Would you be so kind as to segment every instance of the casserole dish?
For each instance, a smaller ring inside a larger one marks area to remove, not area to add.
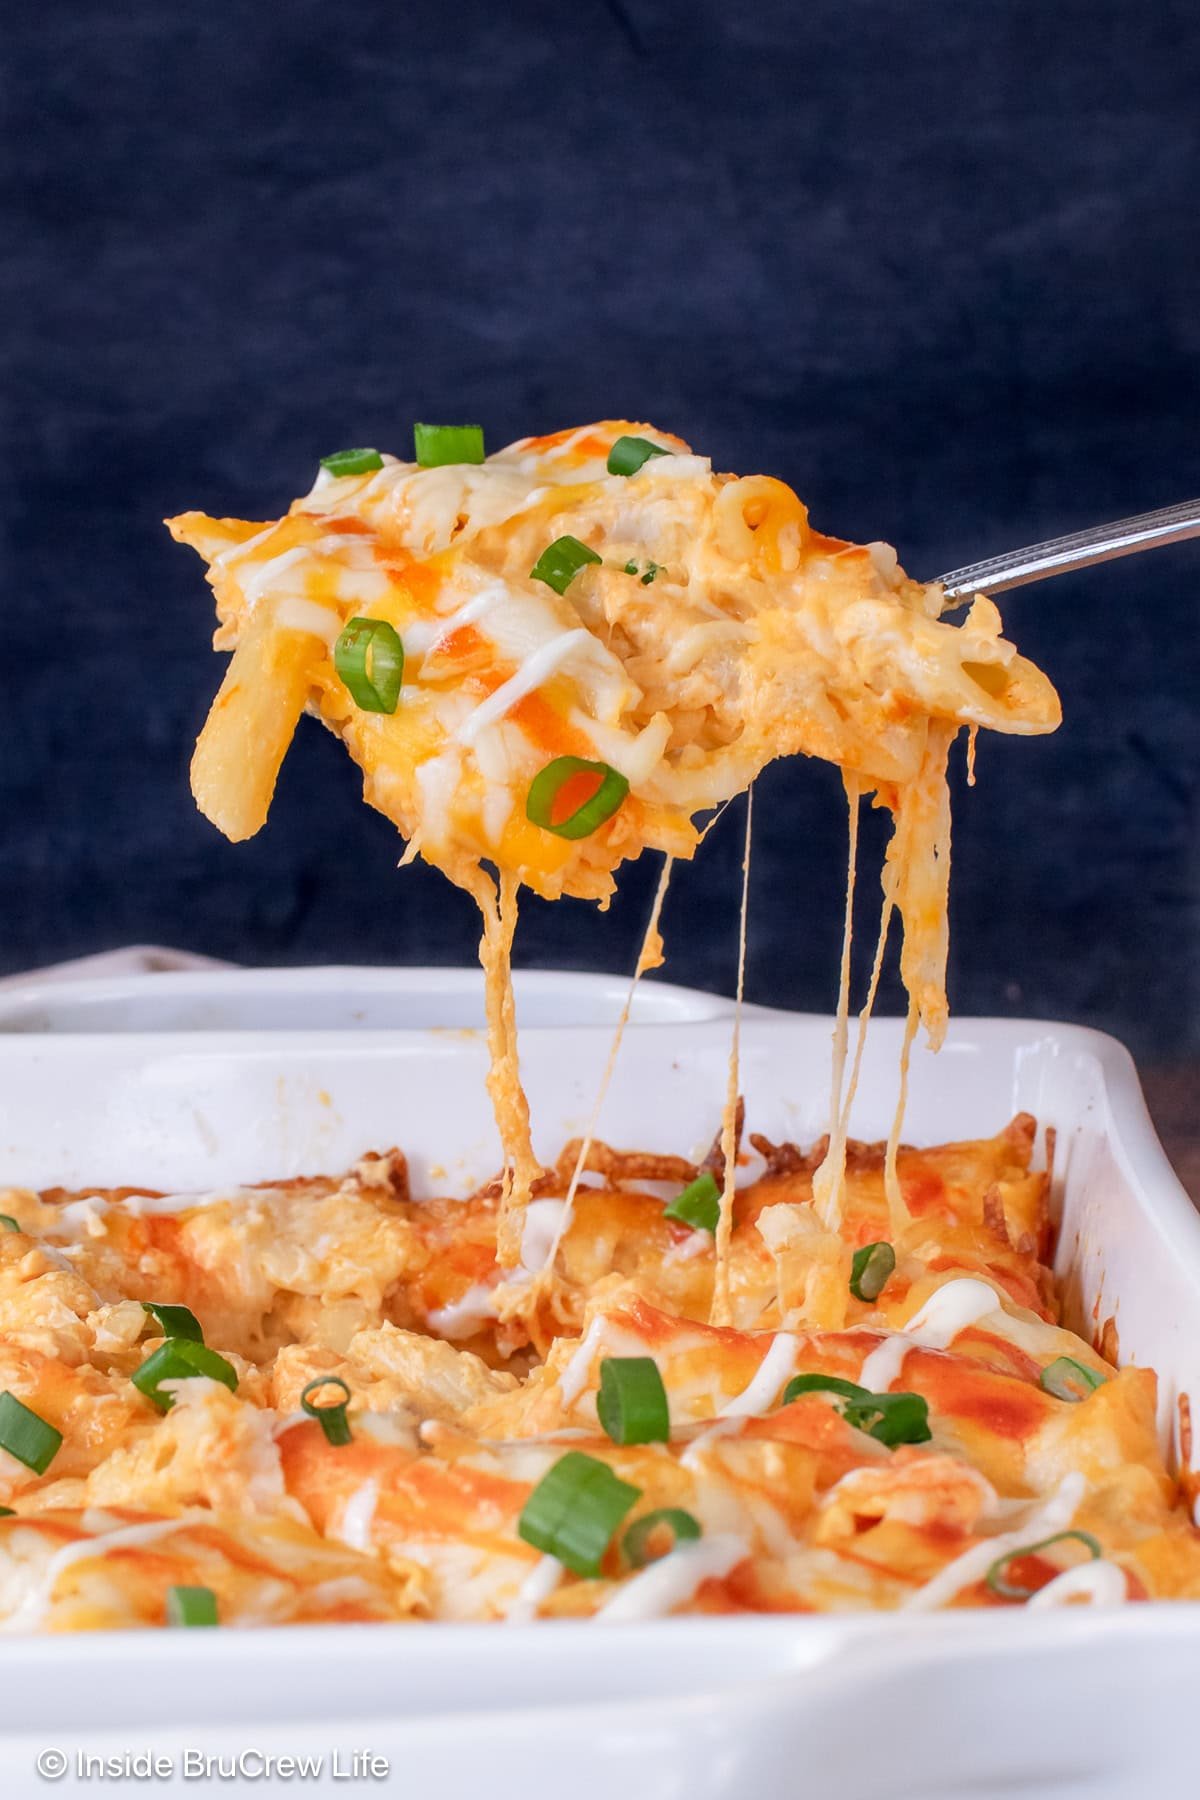
[[[309,1754],[324,1759],[308,1788],[342,1793],[356,1748],[390,1761],[391,1778],[428,1791],[550,1797],[568,1780],[577,1795],[793,1794],[799,1768],[821,1798],[1004,1793],[1132,1796],[1190,1771],[1187,1708],[1200,1664],[1200,1608],[1175,1605],[996,1616],[685,1619],[597,1632],[587,1625],[314,1627],[295,1632],[104,1636],[0,1641],[0,1767],[8,1792],[43,1792],[34,1757],[48,1745],[69,1757],[59,1792],[79,1788],[73,1755],[155,1752],[173,1759],[171,1782],[186,1791],[183,1751]],[[346,1027],[340,973],[261,976],[225,973],[158,976],[123,993],[125,1031],[64,985],[37,1030],[13,989],[0,1030],[0,1160],[6,1182],[197,1188],[343,1167],[368,1148],[400,1143],[410,1153],[416,1192],[463,1192],[494,1170],[499,1157],[485,1091],[486,1043],[473,1029]],[[1154,1138],[1128,1055],[1109,1038],[1074,1028],[1028,1022],[957,1020],[939,1057],[915,1053],[905,1137],[924,1143],[994,1131],[1019,1108],[1057,1129],[1058,1270],[1070,1299],[1068,1322],[1094,1336],[1112,1318],[1122,1358],[1158,1368],[1160,1431],[1173,1439],[1180,1393],[1195,1391],[1200,1362],[1193,1325],[1200,1299],[1200,1224]],[[600,1124],[609,1142],[691,1152],[706,1141],[724,1089],[731,1008],[676,989],[670,1006],[655,998],[630,1027]],[[612,1037],[608,1000],[618,984],[566,976],[526,985],[522,1058],[540,1141],[549,1151],[585,1125]],[[821,1133],[827,1108],[829,1021],[746,1009],[741,1080],[762,1131],[806,1143]],[[870,1138],[886,1131],[893,1100],[900,1024],[879,1020],[867,1051],[853,1129]],[[305,1028],[254,1029],[255,994],[307,995]],[[440,972],[358,979],[435,1012]],[[234,1028],[201,1029],[208,998],[243,996]],[[451,973],[444,998],[468,1018],[473,979]],[[156,1028],[151,1012],[177,983],[177,1029]],[[533,1022],[539,991],[556,1023]]]

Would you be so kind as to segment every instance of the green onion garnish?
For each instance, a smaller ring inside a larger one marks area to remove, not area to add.
[[[164,1338],[186,1339],[203,1344],[203,1331],[194,1314],[186,1307],[181,1305],[143,1302],[144,1310],[157,1320]]]
[[[664,1210],[664,1217],[698,1229],[716,1233],[720,1216],[721,1191],[712,1172],[706,1170],[686,1187]]]
[[[320,459],[320,466],[335,477],[340,477],[375,471],[383,466],[382,458],[378,451],[372,448],[353,448],[339,451]]]
[[[641,1490],[617,1477],[605,1463],[580,1451],[570,1451],[560,1458],[535,1487],[521,1512],[517,1530],[522,1539],[540,1550],[558,1558],[570,1571],[587,1578],[598,1574],[603,1557],[619,1524],[640,1496]]]
[[[43,1475],[61,1447],[64,1438],[59,1431],[26,1406],[11,1391],[0,1392],[0,1447],[38,1475]]]
[[[218,1625],[217,1597],[211,1589],[201,1586],[173,1586],[167,1591],[166,1604],[167,1625],[174,1627],[209,1627]]]
[[[0,1518],[17,1516],[14,1508],[6,1506],[0,1506]]]
[[[1005,1599],[1026,1600],[1037,1591],[1008,1581],[1004,1572],[1015,1560],[1035,1554],[1057,1543],[1072,1540],[1080,1542],[1088,1549],[1091,1559],[1098,1560],[1103,1556],[1102,1546],[1094,1536],[1084,1531],[1074,1529],[1060,1532],[1031,1544],[1007,1552],[990,1565],[985,1577],[986,1583],[990,1590]]]
[[[415,460],[420,467],[427,468],[455,464],[481,464],[485,457],[483,428],[477,425],[452,426],[417,423],[414,427]]]
[[[563,838],[575,840],[589,836],[617,812],[629,792],[629,781],[607,763],[563,755],[548,763],[531,782],[526,801],[526,816],[533,823]]]
[[[1070,1357],[1063,1356],[1054,1360],[1041,1371],[1040,1384],[1045,1391],[1064,1401],[1079,1402],[1086,1398],[1107,1380],[1106,1376]]]
[[[403,682],[404,652],[401,637],[386,620],[354,617],[340,634],[334,648],[335,670],[361,710],[389,714],[395,713]]]
[[[203,1344],[190,1339],[169,1338],[143,1362],[131,1377],[133,1384],[164,1413],[174,1405],[174,1395],[163,1390],[163,1382],[204,1376],[222,1383],[231,1391],[236,1391],[238,1384],[237,1372],[227,1360]]]
[[[651,1357],[605,1357],[600,1363],[600,1385],[597,1397],[597,1412],[601,1426],[612,1441],[621,1446],[669,1441],[670,1427],[668,1399],[658,1367]]]
[[[932,1435],[928,1422],[928,1404],[922,1396],[912,1393],[875,1393],[845,1379],[819,1374],[807,1374],[793,1377],[784,1390],[782,1405],[788,1405],[802,1393],[827,1391],[844,1398],[847,1403],[839,1409],[847,1424],[866,1433],[888,1447],[928,1441]]]
[[[817,1373],[797,1375],[790,1380],[784,1389],[781,1405],[786,1406],[803,1393],[828,1391],[853,1400],[860,1400],[869,1394],[869,1390],[842,1378]]]
[[[862,1247],[854,1253],[849,1288],[854,1297],[866,1302],[874,1301],[879,1295],[895,1268],[896,1259],[893,1247],[887,1241],[877,1241]]]
[[[560,595],[564,595],[571,582],[585,565],[602,563],[600,555],[571,535],[564,535],[551,543],[540,555],[530,571],[531,578],[544,582]]]
[[[659,1529],[669,1529],[673,1538],[671,1550],[682,1541],[699,1539],[702,1535],[700,1523],[685,1509],[668,1507],[655,1510],[636,1520],[626,1531],[623,1541],[624,1554],[633,1568],[641,1568],[651,1561],[659,1559],[650,1554],[649,1542]]]
[[[606,466],[608,473],[626,477],[637,473],[650,458],[671,454],[667,450],[642,437],[624,434],[615,441],[609,453]]]
[[[650,585],[659,573],[665,572],[665,565],[661,565],[651,559],[646,562],[644,570],[640,575],[641,585]],[[640,565],[634,560],[630,560],[623,567],[623,572],[634,577],[639,574]]]
[[[320,1423],[328,1444],[343,1446],[353,1441],[346,1408],[351,1397],[351,1390],[345,1381],[335,1376],[324,1376],[311,1381],[301,1392],[300,1401],[302,1410]],[[340,1401],[317,1402],[309,1397],[323,1388],[340,1389],[343,1397]]]
[[[22,1228],[19,1222],[12,1216],[4,1213],[0,1213],[0,1227],[7,1231],[17,1233],[21,1232]]]

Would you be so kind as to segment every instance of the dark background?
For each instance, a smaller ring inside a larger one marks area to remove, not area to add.
[[[468,960],[478,931],[473,906],[423,866],[398,874],[392,828],[359,805],[357,777],[334,740],[306,722],[286,763],[270,824],[250,845],[230,847],[193,810],[185,777],[192,742],[220,676],[200,562],[169,542],[158,520],[185,507],[269,519],[309,485],[317,456],[350,441],[407,452],[412,418],[480,418],[491,444],[609,414],[648,419],[685,435],[723,467],[774,472],[798,487],[818,525],[845,536],[887,537],[919,576],[990,552],[1200,491],[1200,32],[1194,0],[974,0],[970,2],[621,0],[424,7],[401,0],[189,7],[160,0],[13,9],[5,23],[3,589],[5,703],[0,731],[0,966],[16,968],[135,940],[163,941],[247,962]],[[958,1010],[1039,1013],[1106,1026],[1158,1061],[1200,1046],[1200,544],[1008,595],[1009,629],[1061,687],[1066,723],[1056,739],[980,743],[978,789],[957,794],[951,1001]],[[833,998],[846,821],[834,770],[793,763],[760,782],[748,991],[753,998],[827,1010]],[[678,881],[665,918],[673,978],[727,989],[733,977],[738,824],[728,818]],[[630,869],[611,913],[528,902],[518,940],[519,962],[629,968],[654,875]]]

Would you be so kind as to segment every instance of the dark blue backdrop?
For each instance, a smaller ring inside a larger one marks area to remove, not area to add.
[[[3,162],[5,703],[0,731],[0,964],[16,967],[135,939],[160,939],[247,961],[467,959],[474,952],[474,909],[424,868],[397,875],[391,828],[358,805],[355,773],[315,724],[301,728],[267,829],[250,846],[228,847],[192,810],[185,777],[191,743],[220,674],[199,563],[169,543],[158,519],[185,506],[268,518],[309,481],[316,456],[349,440],[405,450],[412,417],[479,417],[492,443],[609,413],[646,417],[685,434],[727,468],[766,468],[795,484],[828,530],[893,540],[913,572],[927,575],[990,550],[1187,496],[1200,488],[1199,33],[1194,0],[999,0],[961,5],[872,0],[606,0],[422,7],[395,0],[248,5],[76,0],[12,13],[4,29],[10,100]],[[1145,558],[1007,598],[1011,628],[1061,686],[1067,722],[1057,740],[980,744],[978,790],[958,795],[951,1000],[961,1010],[1032,1011],[1103,1024],[1156,1055],[1200,1043],[1199,548]],[[794,764],[761,783],[750,995],[822,1008],[832,1000],[845,820],[833,771]],[[732,975],[737,828],[730,819],[680,881],[666,918],[675,978],[727,987]],[[525,962],[628,967],[647,903],[650,869],[631,871],[611,915],[529,903],[518,946]]]

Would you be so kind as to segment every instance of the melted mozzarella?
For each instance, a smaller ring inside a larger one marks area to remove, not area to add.
[[[342,631],[341,615],[302,596],[289,595],[281,601],[276,611],[276,621],[281,627],[317,637],[327,644],[332,644]]]

